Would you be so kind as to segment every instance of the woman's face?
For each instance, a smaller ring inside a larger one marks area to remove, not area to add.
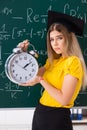
[[[52,47],[55,52],[55,53],[59,54],[63,54],[61,55],[64,56],[64,51],[65,43],[65,39],[62,33],[55,30],[53,31],[51,31],[50,34],[50,43]]]

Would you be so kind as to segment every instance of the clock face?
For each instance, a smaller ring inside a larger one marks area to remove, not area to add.
[[[19,83],[25,83],[30,80],[31,80],[37,75],[38,71],[38,64],[36,60],[32,55],[25,52],[20,53],[16,54],[15,54],[9,57],[6,64],[6,71],[8,78],[11,78],[9,79],[13,81],[11,82],[13,82],[21,84]]]

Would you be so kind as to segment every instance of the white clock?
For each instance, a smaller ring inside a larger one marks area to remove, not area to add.
[[[28,81],[32,80],[37,75],[38,71],[38,63],[36,59],[32,54],[25,52],[24,52],[19,48],[15,48],[14,50],[13,48],[13,53],[8,57],[5,63],[5,72],[8,78],[13,82],[19,84],[26,83]]]

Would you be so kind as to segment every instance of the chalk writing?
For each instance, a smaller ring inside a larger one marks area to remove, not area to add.
[[[80,1],[84,4],[87,4],[87,0],[82,0]]]
[[[0,44],[0,62],[2,58],[1,55],[1,50],[2,46]]]
[[[85,32],[84,37],[87,38],[87,33],[86,34]]]
[[[34,23],[40,22],[40,18],[41,19],[41,23],[46,23],[46,21],[47,15],[45,14],[46,15],[42,14],[43,15],[35,14],[34,16],[33,12],[34,13],[32,8],[27,8],[27,23],[31,23],[36,22]]]
[[[75,104],[78,105],[79,105],[79,97],[80,99],[79,95],[75,101]]]
[[[2,47],[0,44],[0,65],[2,65],[2,53],[1,55],[2,51]],[[1,44],[1,41],[0,43]]]
[[[12,39],[14,39],[18,37],[23,37],[25,35],[29,36],[29,38],[34,38],[32,37],[37,36],[41,38],[42,39],[43,39],[46,32],[46,28],[43,28],[40,30],[35,31],[34,28],[31,28],[28,30],[24,28],[23,27],[20,31],[18,27],[14,27],[12,30]]]
[[[49,0],[54,2],[58,0]]]
[[[70,6],[67,2],[64,6],[64,13],[70,12],[68,13],[72,16],[77,16],[79,18],[84,20],[86,24],[87,20],[87,15],[85,11],[82,15],[80,12],[80,7],[78,6],[77,5],[76,9],[70,7]]]
[[[37,50],[37,52],[38,54],[43,56],[47,56],[47,51],[43,50]]]
[[[5,72],[3,70],[0,74],[0,77],[4,79],[6,78]]]
[[[2,11],[0,13],[5,14],[7,16],[11,14],[12,14],[12,9],[7,8],[9,7],[4,7]]]
[[[6,30],[6,24],[3,24],[0,28],[0,40],[8,40],[10,36],[11,35],[7,33],[9,32]]]
[[[36,30],[35,32],[34,28],[30,28],[29,30],[25,28],[20,29],[17,27],[13,27],[11,35],[10,32],[9,34],[6,28],[6,24],[3,24],[0,29],[1,30],[0,33],[0,40],[6,40],[13,39],[11,40],[16,39],[20,37],[23,37],[24,35],[29,37],[30,38],[34,38],[32,37],[37,36],[41,38],[42,39],[43,39],[46,32],[46,28],[42,28],[41,30]]]
[[[87,48],[85,48],[84,52],[84,56],[87,56]]]
[[[1,66],[3,61],[0,61],[0,66]]]
[[[14,84],[10,81],[6,83],[5,84],[4,89],[3,90],[9,93],[12,99],[18,99],[16,98],[20,97],[20,93],[24,93],[24,91],[19,85],[15,84]],[[26,97],[29,97],[30,95],[30,86],[26,94]]]

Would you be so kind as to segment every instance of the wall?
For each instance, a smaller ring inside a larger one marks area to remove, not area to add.
[[[0,130],[31,130],[31,127],[33,115],[34,109],[1,109],[0,112]],[[74,124],[74,130],[87,130],[87,122],[86,124],[82,124],[80,123],[78,124]]]
[[[34,109],[1,109],[0,112],[0,130],[5,129],[7,130],[8,128],[12,130],[13,130],[13,128],[16,130],[16,129],[23,130],[28,130],[26,129],[31,130],[32,119],[33,115]]]

